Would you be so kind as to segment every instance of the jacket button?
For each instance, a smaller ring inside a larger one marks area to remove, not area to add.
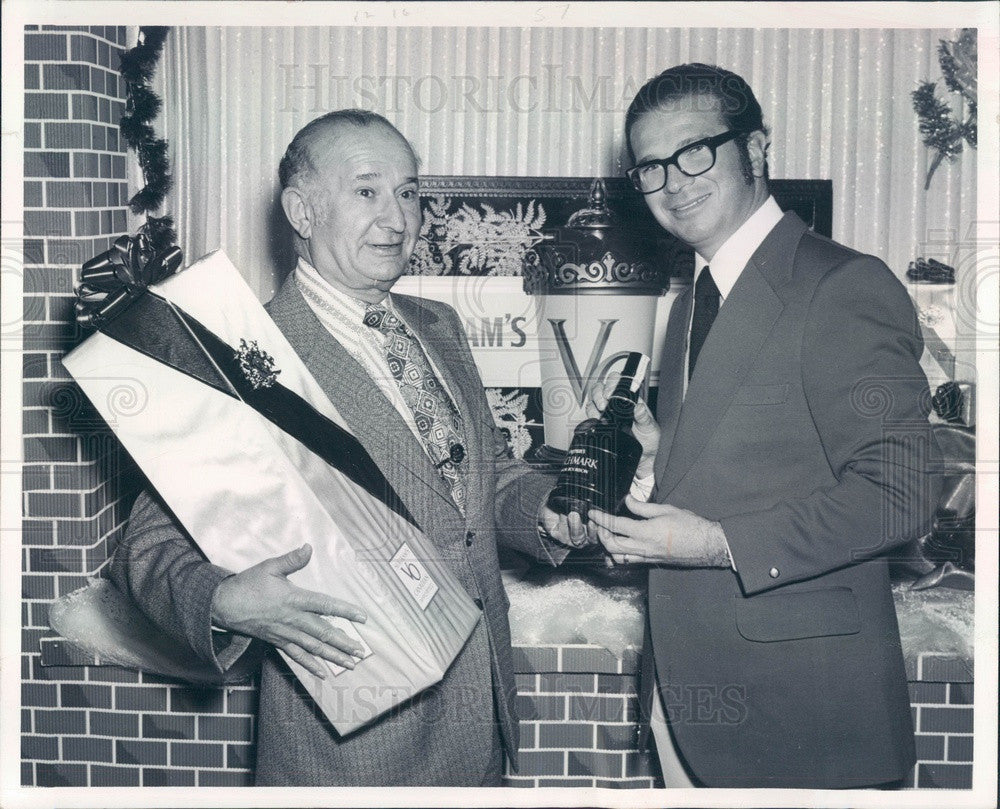
[[[484,604],[482,600],[483,599],[477,598],[475,600],[474,598],[474,603],[477,607],[478,609],[483,610],[484,608]]]
[[[769,572],[769,576],[772,578],[778,578],[780,574],[779,570],[775,567],[772,567]]]
[[[465,541],[466,546],[471,546],[476,535],[476,531],[470,530],[466,532]]]

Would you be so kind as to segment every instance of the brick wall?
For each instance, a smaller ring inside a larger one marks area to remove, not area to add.
[[[22,758],[51,756],[53,760],[38,764],[38,785],[140,786],[246,786],[252,783],[254,725],[257,706],[257,689],[254,683],[216,688],[189,687],[157,676],[114,666],[95,665],[60,639],[48,638],[41,640],[43,670],[64,681],[52,695],[62,700],[56,710],[35,711],[32,756],[25,747]],[[76,682],[68,681],[73,672],[78,672]]]
[[[75,590],[103,569],[126,517],[136,477],[119,452],[118,445],[61,366],[60,357],[83,337],[73,319],[73,287],[80,264],[108,248],[115,237],[127,230],[126,154],[116,126],[124,107],[124,89],[117,72],[119,56],[126,45],[124,27],[27,26],[24,33],[24,299],[23,411],[22,708],[22,783],[43,785],[86,784],[103,781],[102,766],[85,762],[111,762],[114,730],[128,727],[134,716],[114,714],[113,686],[104,680],[128,679],[137,676],[112,670],[40,666],[39,639],[48,632],[48,606],[52,599]]]
[[[521,722],[521,745],[518,774],[507,772],[505,783],[515,787],[581,787],[648,788],[662,785],[658,778],[658,767],[651,754],[638,751],[637,743],[638,698],[637,693],[637,655],[630,651],[620,660],[604,648],[593,646],[514,647],[514,658],[518,689],[518,711]]]
[[[944,655],[922,654],[910,668],[909,677],[910,699],[916,733],[917,764],[908,785],[923,788],[971,789],[972,784],[973,712],[973,686],[971,670],[966,661]]]
[[[116,667],[92,665],[58,638],[42,639],[42,675],[58,679],[29,685],[39,697],[49,700],[54,707],[24,711],[24,762],[34,758],[39,785],[117,785],[238,786],[252,784],[254,723],[258,693],[254,683],[218,688],[195,688]],[[506,773],[505,784],[512,787],[568,787],[647,788],[662,786],[654,754],[637,750],[637,657],[629,651],[622,661],[601,647],[579,645],[514,647],[521,732],[520,771]],[[969,661],[928,652],[907,663],[918,761],[905,786],[926,789],[970,789],[972,780],[973,684]]]

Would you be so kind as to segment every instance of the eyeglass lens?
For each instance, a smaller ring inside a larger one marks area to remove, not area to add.
[[[696,144],[680,152],[676,157],[676,165],[683,174],[690,176],[696,176],[706,172],[711,169],[715,161],[715,150],[706,144]],[[640,190],[647,193],[658,190],[666,184],[666,169],[662,163],[650,163],[636,172],[634,177]]]

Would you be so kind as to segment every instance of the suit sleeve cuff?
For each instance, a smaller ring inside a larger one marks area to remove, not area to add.
[[[225,673],[243,654],[250,646],[252,639],[246,636],[218,629],[211,622],[212,603],[216,589],[222,581],[233,574],[215,565],[205,564],[188,580],[188,585],[198,592],[199,612],[195,626],[201,627],[192,644],[199,655],[210,662],[218,672]]]
[[[544,526],[539,515],[536,529],[539,543],[543,555],[543,560],[553,567],[560,565],[566,558],[572,549],[553,539]]]
[[[572,549],[550,538],[540,524],[538,530],[539,542],[541,547],[541,551],[544,556],[543,560],[553,567],[560,565],[566,558]]]
[[[775,556],[773,546],[764,540],[769,536],[773,536],[773,526],[769,527],[769,518],[761,514],[746,514],[720,519],[733,569],[738,577],[743,591],[749,595],[775,588],[795,580]]]

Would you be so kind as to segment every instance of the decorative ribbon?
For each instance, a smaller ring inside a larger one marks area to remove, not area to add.
[[[147,234],[140,233],[133,237],[123,235],[116,240],[112,248],[88,261],[82,267],[80,285],[76,288],[77,300],[75,306],[77,321],[88,326],[98,327],[111,321],[146,293],[148,287],[163,280],[177,271],[182,261],[182,252],[176,245],[156,253]]]
[[[182,261],[182,251],[175,246],[156,253],[146,232],[133,237],[120,236],[111,249],[83,264],[76,302],[77,321],[98,328],[103,334],[247,404],[415,526],[416,522],[392,487],[359,441],[292,391],[274,383],[278,374],[269,355],[252,342],[241,341],[240,351],[232,348],[190,316],[148,288],[175,273]]]
[[[266,361],[271,358],[253,342],[242,341],[240,350],[234,349],[185,312],[150,289],[127,305],[112,318],[101,321],[98,326],[103,334],[147,356],[243,402],[412,524],[418,525],[390,483],[358,439],[316,409],[299,395],[275,381],[280,371]]]
[[[233,389],[235,396],[321,458],[413,525],[419,527],[399,496],[359,440],[317,410],[298,394],[275,381],[276,370],[267,382],[260,384],[255,373],[248,373],[245,360],[245,340],[243,351],[236,351],[191,316],[174,308],[201,348],[211,358]],[[250,352],[267,354],[258,350],[254,341]],[[147,298],[152,302],[158,295]]]

